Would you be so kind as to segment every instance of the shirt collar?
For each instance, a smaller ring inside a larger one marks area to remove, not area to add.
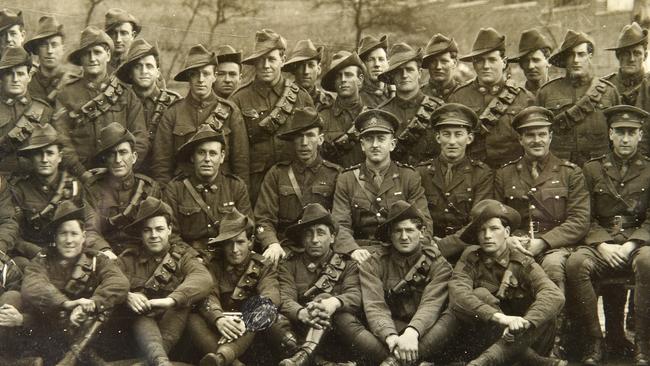
[[[304,263],[307,270],[311,272],[316,273],[320,272],[328,263],[330,259],[334,252],[330,248],[327,253],[320,258],[316,261],[312,261],[309,256],[305,253],[303,253],[302,258],[303,263]]]
[[[277,96],[281,96],[283,92],[284,88],[285,80],[283,76],[281,75],[278,81],[275,85],[271,86],[267,83],[259,79],[255,78],[252,84],[254,89],[258,91],[261,95],[267,96],[271,92],[275,93]]]
[[[505,84],[505,79],[504,77],[498,82],[493,85],[489,86],[483,85],[479,82],[478,76],[475,80],[475,84],[477,87],[477,89],[481,94],[486,95],[488,94],[493,95],[497,95],[501,90]]]
[[[436,83],[432,80],[430,79],[429,83],[429,87],[433,90],[436,95],[449,95],[455,88],[458,84],[458,83],[453,77],[448,80],[448,81],[441,85]]]
[[[109,184],[112,189],[119,190],[128,190],[132,188],[134,186],[135,182],[135,177],[133,173],[131,172],[130,174],[125,177],[121,178],[113,177],[115,176],[110,176],[109,180]]]
[[[495,265],[498,265],[506,269],[510,261],[510,251],[508,247],[507,246],[503,252],[500,255],[496,257],[489,255],[482,251],[480,252],[480,256],[484,264],[489,268]]]
[[[375,84],[369,81],[368,82],[364,82],[362,86],[362,90],[366,92],[380,96],[386,95],[387,86],[384,82],[383,87],[378,86],[382,84]]]
[[[542,159],[535,159],[525,154],[523,159],[526,165],[526,166],[531,167],[534,160],[535,161],[537,162],[538,169],[540,173],[541,172],[547,164],[550,158],[551,154],[549,151]]]
[[[31,99],[28,93],[26,91],[26,93],[20,96],[14,97],[3,96],[2,99],[3,103],[10,106],[16,105],[16,104],[24,106],[28,105],[30,103]]]
[[[407,100],[395,95],[395,99],[394,99],[398,106],[399,106],[403,109],[414,108],[418,108],[424,98],[424,94],[420,91],[418,91],[418,92],[415,96],[410,99]]]
[[[338,116],[345,111],[347,111],[355,116],[358,115],[363,107],[362,103],[359,97],[355,97],[357,98],[345,100],[341,98],[335,98],[333,105],[333,113]]]
[[[192,93],[188,93],[187,99],[189,104],[193,107],[197,108],[198,109],[203,109],[208,107],[215,102],[218,98],[215,93],[211,91],[210,95],[206,98],[202,100],[199,100],[194,97]]]
[[[190,178],[190,181],[197,191],[201,192],[202,191],[206,189],[210,190],[212,192],[216,192],[219,188],[219,179],[221,175],[221,171],[217,175],[211,182],[207,183],[204,182],[199,179],[194,175]]]
[[[392,259],[402,267],[410,268],[415,265],[422,255],[422,249],[421,245],[414,251],[407,254],[403,254],[396,250],[392,244],[390,250]]]
[[[297,171],[302,173],[303,172],[307,169],[308,169],[314,173],[316,173],[322,163],[322,158],[318,154],[316,158],[310,165],[305,165],[303,162],[298,159],[294,159],[292,163],[292,167]]]

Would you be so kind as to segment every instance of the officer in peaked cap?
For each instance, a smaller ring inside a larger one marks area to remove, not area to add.
[[[343,171],[337,180],[333,208],[333,216],[340,225],[336,246],[340,252],[351,253],[352,257],[360,262],[370,257],[370,252],[379,242],[375,235],[376,228],[385,221],[391,204],[399,200],[404,200],[414,205],[424,214],[426,226],[425,233],[426,240],[430,240],[432,226],[420,177],[413,167],[391,160],[390,152],[396,147],[394,135],[399,126],[399,122],[393,114],[383,110],[371,109],[361,113],[355,120],[355,126],[360,135],[361,145],[366,160]]]
[[[449,103],[440,107],[433,113],[431,120],[435,130],[435,137],[440,145],[441,152],[439,156],[418,165],[417,169],[420,174],[429,206],[429,210],[434,224],[433,231],[434,235],[440,237],[451,235],[469,223],[470,211],[474,205],[484,199],[492,197],[493,185],[493,174],[491,170],[486,164],[469,158],[467,151],[474,139],[474,132],[478,123],[478,117],[471,109],[461,104]],[[449,259],[458,253],[450,254],[443,252]]]

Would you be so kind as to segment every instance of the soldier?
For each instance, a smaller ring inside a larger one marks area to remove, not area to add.
[[[166,110],[181,99],[180,95],[172,90],[161,88],[157,85],[157,81],[161,74],[159,52],[156,46],[151,46],[145,39],[137,39],[132,43],[127,56],[115,74],[123,82],[132,86],[133,91],[143,105],[145,119],[149,142],[153,146],[158,126]],[[153,157],[153,147],[149,155],[139,157],[143,162],[140,166],[144,174],[150,174]]]
[[[517,63],[523,72],[526,78],[524,89],[535,96],[540,87],[548,81],[548,74],[550,67],[548,59],[550,57],[553,47],[547,39],[537,29],[530,29],[523,32],[520,39],[518,53],[508,59],[508,63]]]
[[[459,80],[454,76],[458,65],[458,46],[455,40],[438,33],[432,37],[426,46],[423,55],[422,64],[422,68],[428,70],[429,74],[429,79],[428,83],[422,86],[421,90],[425,95],[438,98],[447,101],[449,97],[457,88],[460,84]]]
[[[563,292],[553,283],[533,259],[507,245],[506,240],[520,224],[521,217],[515,209],[493,200],[480,202],[482,209],[461,236],[462,241],[480,244],[466,248],[455,268],[449,285],[450,307],[464,328],[470,326],[470,330],[461,334],[471,338],[465,340],[466,348],[478,348],[482,353],[467,366],[498,365],[510,365],[515,363],[538,366],[567,366],[567,361],[539,356],[546,353],[554,328],[554,320],[564,305]]]
[[[222,133],[214,131],[210,125],[199,126],[197,133],[178,149],[176,157],[178,163],[192,163],[192,173],[181,176],[170,182],[164,192],[165,199],[173,211],[173,216],[178,222],[178,227],[173,229],[181,236],[184,241],[200,252],[204,259],[208,259],[213,255],[207,248],[208,240],[218,235],[219,223],[223,216],[235,208],[245,215],[252,217],[252,212],[245,182],[237,176],[222,172],[221,167],[224,160],[225,150],[225,139]]]
[[[65,149],[66,165],[70,167],[70,172],[83,180],[89,179],[93,174],[88,171],[90,158],[95,155],[100,129],[113,122],[119,122],[136,137],[136,150],[139,156],[147,156],[149,144],[142,106],[133,91],[113,75],[108,74],[107,66],[113,50],[113,42],[108,35],[96,27],[90,26],[82,31],[79,47],[67,56],[70,63],[83,67],[83,76],[63,87],[56,99],[56,112],[59,117],[54,123],[61,136]]]
[[[396,150],[392,152],[392,156],[395,160],[414,165],[438,155],[440,151],[440,147],[436,142],[433,130],[430,126],[431,115],[444,101],[438,98],[426,96],[420,91],[421,65],[422,56],[421,49],[415,50],[404,43],[396,43],[391,49],[390,66],[379,76],[379,80],[396,86],[396,95],[381,104],[378,108],[394,114],[398,118],[400,125],[396,132],[397,145]]]
[[[341,321],[340,314],[345,313],[355,314],[360,311],[361,297],[357,263],[345,254],[337,253],[333,248],[338,227],[328,210],[316,202],[306,205],[301,218],[298,222],[287,228],[286,234],[288,238],[305,250],[280,265],[278,272],[282,304],[280,308],[280,313],[290,320],[294,330],[301,329],[301,333],[305,334],[305,341],[298,352],[280,362],[280,366],[308,366],[316,356],[315,352],[322,339],[330,332],[326,329],[336,324],[335,329],[345,340],[349,340],[347,322]]]
[[[611,106],[620,104],[620,97],[614,85],[607,81],[593,76],[593,70],[592,61],[594,49],[594,43],[589,36],[584,33],[568,30],[562,45],[549,59],[550,63],[558,67],[566,69],[566,75],[550,81],[541,87],[537,95],[537,105],[544,107],[552,111],[555,116],[553,123],[554,138],[551,149],[558,158],[568,160],[580,166],[590,159],[600,156],[608,151],[607,128],[606,121],[602,111]]]
[[[114,46],[108,66],[108,72],[111,73],[118,69],[121,64],[126,61],[128,52],[132,43],[142,29],[141,25],[135,17],[122,9],[116,8],[111,8],[105,15],[105,25],[104,30],[112,39]]]
[[[239,108],[244,118],[249,140],[250,154],[250,162],[249,177],[247,181],[252,202],[256,202],[260,186],[266,172],[275,162],[291,159],[289,144],[277,138],[277,134],[289,120],[294,108],[301,108],[307,106],[313,107],[313,103],[307,92],[301,89],[298,84],[283,77],[281,70],[285,60],[286,40],[274,31],[267,29],[256,32],[254,52],[241,63],[255,67],[255,78],[250,82],[245,84],[232,95],[231,99]]]
[[[475,204],[486,198],[491,198],[493,191],[493,174],[487,165],[479,161],[471,160],[466,154],[467,147],[474,141],[474,131],[478,122],[478,118],[472,110],[462,104],[450,103],[442,106],[433,113],[431,119],[435,129],[436,138],[442,150],[439,156],[418,166],[417,169],[421,177],[433,224],[433,234],[440,237],[454,234],[470,221],[469,212]]]
[[[12,186],[13,203],[17,210],[16,219],[19,225],[18,236],[14,248],[15,254],[30,259],[34,257],[43,249],[48,247],[51,242],[45,227],[52,219],[58,206],[67,201],[73,201],[77,206],[85,208],[84,228],[86,245],[90,248],[99,251],[111,258],[116,258],[108,243],[100,236],[95,213],[85,199],[82,184],[62,167],[62,144],[55,129],[49,124],[36,126],[32,134],[18,149],[18,154],[26,158],[31,164],[31,173],[18,179]]]
[[[307,91],[311,98],[316,108],[319,112],[332,104],[334,100],[334,96],[317,85],[319,77],[321,73],[321,60],[324,47],[315,47],[310,39],[298,41],[289,55],[287,60],[283,65],[282,70],[293,74],[296,81],[300,87]]]
[[[449,98],[449,102],[464,104],[474,111],[480,117],[474,143],[470,146],[469,155],[473,159],[483,161],[493,169],[517,158],[523,153],[521,147],[517,142],[516,132],[512,128],[512,118],[530,103],[533,97],[524,90],[515,86],[512,80],[508,78],[506,73],[507,59],[505,52],[505,37],[492,28],[482,28],[479,32],[470,53],[460,58],[461,61],[471,62],[477,74],[475,79],[459,87]]]
[[[0,250],[0,280],[3,284],[0,288],[0,341],[3,345],[3,349],[0,353],[0,363],[8,365],[19,365],[23,364],[30,365],[37,365],[38,361],[34,359],[29,362],[25,362],[26,360],[18,360],[21,353],[28,350],[24,342],[25,339],[22,330],[29,327],[28,315],[22,312],[23,304],[20,293],[21,285],[23,274],[14,261],[7,255],[5,251]],[[39,360],[41,364],[43,360]]]
[[[349,254],[360,263],[371,256],[368,249],[379,243],[374,236],[378,225],[384,222],[390,206],[398,200],[404,200],[412,204],[422,212],[424,217],[426,237],[430,240],[432,223],[428,212],[426,200],[419,175],[413,167],[391,160],[390,153],[396,146],[394,134],[400,124],[397,118],[389,112],[375,109],[363,112],[355,119],[355,127],[360,135],[361,147],[366,157],[364,162],[346,169],[338,178],[335,190],[333,209],[333,216],[340,227],[335,247],[338,252]]]
[[[581,247],[568,258],[567,265],[567,296],[571,318],[586,334],[586,347],[582,361],[586,365],[600,365],[603,360],[603,338],[597,312],[597,294],[593,284],[600,279],[632,271],[636,280],[635,300],[636,308],[635,323],[636,365],[650,365],[650,302],[648,289],[650,285],[650,247],[645,246],[650,239],[650,202],[645,192],[650,183],[650,159],[638,152],[638,146],[643,134],[641,129],[650,114],[636,107],[620,105],[603,110],[609,126],[609,136],[613,146],[613,152],[585,164],[584,171],[587,188],[592,193],[591,200],[592,223],[584,241],[586,246]],[[621,324],[615,324],[616,331],[608,324],[615,321],[607,317],[607,344],[619,343],[626,337]],[[624,292],[618,292],[619,296],[625,296]]]
[[[647,36],[648,32],[647,29],[642,29],[638,23],[634,22],[631,24],[625,25],[621,31],[615,47],[605,49],[610,51],[614,51],[619,64],[619,68],[618,72],[611,73],[603,78],[613,84],[616,88],[621,98],[622,103],[628,105],[636,105],[638,95],[642,88],[642,83],[646,77],[645,63],[648,53],[647,49],[648,41]]]
[[[0,54],[4,54],[6,47],[20,47],[22,46],[26,36],[22,14],[22,11],[15,12],[9,9],[3,8],[5,9],[0,10]]]
[[[583,238],[589,228],[589,191],[585,188],[584,177],[580,169],[576,164],[560,159],[548,150],[554,135],[551,130],[553,118],[552,112],[541,107],[533,106],[525,109],[515,116],[513,127],[518,133],[518,140],[524,150],[524,156],[497,170],[495,176],[495,199],[514,208],[523,219],[521,226],[510,224],[512,235],[527,236],[530,240],[526,248],[538,261],[551,279],[560,289],[564,290],[565,278],[565,262],[571,251],[566,247],[573,247]]]
[[[88,200],[98,214],[100,232],[109,244],[114,252],[118,255],[125,249],[139,244],[139,236],[135,235],[124,230],[124,227],[132,222],[142,201],[148,197],[161,198],[161,191],[158,183],[145,175],[134,173],[133,168],[139,157],[135,151],[135,137],[119,123],[111,123],[100,131],[100,144],[96,155],[93,159],[97,167],[106,168],[106,173],[94,175],[86,186],[88,193]]]
[[[322,132],[322,121],[314,108],[308,107],[303,109],[296,109],[292,121],[292,128],[278,135],[280,139],[293,142],[296,156],[292,161],[281,162],[273,166],[267,173],[262,183],[259,196],[255,206],[255,216],[257,223],[257,238],[261,244],[264,257],[276,264],[286,254],[281,244],[289,248],[296,246],[301,248],[301,243],[294,243],[284,240],[284,230],[297,222],[304,206],[310,203],[318,203],[330,211],[332,207],[335,184],[341,168],[334,164],[322,159],[318,152],[324,138]]]
[[[18,225],[16,221],[14,206],[11,199],[11,191],[7,179],[0,175],[0,252],[7,253],[14,248],[15,242],[17,238],[18,229]]]
[[[356,52],[340,51],[333,55],[329,70],[322,77],[321,84],[324,89],[330,92],[335,92],[337,96],[332,105],[320,111],[323,122],[323,130],[325,137],[322,153],[323,157],[344,167],[348,167],[358,163],[363,160],[363,154],[359,145],[358,134],[353,123],[355,119],[364,108],[363,103],[360,98],[359,92],[363,84],[364,76],[364,66]]]
[[[254,235],[254,222],[234,208],[233,211],[225,216],[221,223],[219,235],[210,242],[219,254],[207,265],[212,274],[215,285],[210,294],[200,306],[198,313],[191,313],[188,320],[188,331],[192,344],[199,350],[201,356],[205,355],[200,362],[201,366],[224,366],[239,363],[238,358],[244,354],[255,338],[255,333],[247,328],[241,318],[227,313],[242,312],[247,300],[257,297],[267,299],[277,306],[281,303],[276,269],[263,257],[252,250]],[[268,338],[272,338],[270,334],[263,334]]]
[[[155,366],[165,366],[172,365],[167,354],[179,339],[186,324],[187,318],[192,305],[203,299],[208,295],[213,284],[210,274],[198,257],[198,253],[183,242],[173,243],[170,240],[172,233],[172,210],[167,204],[153,197],[148,197],[141,205],[135,218],[127,229],[141,233],[141,247],[124,251],[119,258],[118,264],[131,283],[126,300],[126,306],[131,312],[134,337],[140,350],[145,356],[147,364]]]
[[[412,204],[399,200],[392,204],[387,220],[378,227],[377,235],[380,240],[390,244],[361,264],[359,272],[365,314],[371,333],[366,335],[363,352],[382,366],[396,366],[408,364],[417,364],[417,360],[427,360],[444,349],[446,342],[455,329],[451,314],[445,311],[448,298],[447,283],[451,276],[452,268],[437,249],[421,245],[425,234],[425,220],[423,214]]]
[[[189,91],[187,97],[171,106],[164,113],[156,130],[153,148],[153,160],[151,169],[152,177],[161,182],[167,183],[175,176],[179,174],[184,166],[174,163],[174,153],[198,131],[201,125],[207,124],[224,135],[226,144],[224,148],[227,152],[225,158],[224,171],[238,175],[247,182],[249,171],[249,149],[246,129],[239,109],[231,102],[217,96],[212,89],[216,76],[216,62],[215,54],[199,44],[194,46],[190,49],[183,68],[175,75],[174,80],[189,83]]]
[[[64,65],[65,45],[65,36],[63,30],[63,25],[58,22],[54,17],[48,16],[44,16],[39,19],[39,26],[36,34],[26,41],[23,46],[26,51],[37,56],[38,62],[38,68],[33,74],[28,88],[31,96],[47,101],[50,107],[54,107],[56,97],[61,87],[69,82],[75,77],[71,71]]]
[[[47,103],[30,95],[28,87],[31,76],[30,72],[32,65],[30,56],[23,48],[15,47],[7,47],[0,61],[0,175],[24,174],[26,168],[17,157],[16,148],[28,138],[37,124],[50,123],[52,112]]]
[[[393,86],[388,85],[379,79],[379,75],[389,68],[387,35],[383,35],[378,39],[373,36],[366,36],[361,39],[357,53],[364,64],[366,73],[364,75],[363,86],[359,94],[363,105],[369,108],[376,108],[382,103],[394,95],[395,90]]]
[[[98,329],[116,305],[121,304],[126,298],[129,287],[128,280],[113,261],[89,248],[83,222],[85,214],[83,208],[79,208],[72,201],[66,201],[59,206],[46,229],[53,245],[33,259],[26,268],[22,286],[22,296],[27,305],[30,313],[39,320],[34,325],[37,339],[48,346],[39,350],[49,355],[48,364],[61,359],[62,352],[69,351],[64,358],[73,365],[77,359],[83,363],[104,364],[92,350],[79,345],[87,343],[101,334]],[[63,360],[61,364],[69,364]]]
[[[228,99],[239,87],[241,82],[242,60],[242,54],[229,45],[223,45],[217,48],[216,54],[217,62],[215,83],[214,81],[213,88],[214,92],[221,98]]]

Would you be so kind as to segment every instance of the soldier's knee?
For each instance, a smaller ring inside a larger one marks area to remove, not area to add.
[[[17,310],[21,310],[22,306],[22,300],[20,292],[11,290],[13,291],[8,291],[1,295],[0,296],[0,305],[4,305],[5,304],[10,305],[17,309]]]
[[[480,300],[489,305],[498,308],[500,304],[500,300],[496,297],[487,289],[482,287],[478,287],[473,290],[474,295],[478,297]]]
[[[646,286],[650,286],[650,247],[644,247],[639,250],[639,252],[634,260],[633,265],[637,283],[642,283]]]

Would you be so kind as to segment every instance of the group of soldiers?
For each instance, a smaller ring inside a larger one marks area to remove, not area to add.
[[[158,48],[139,36],[142,24],[122,8],[107,11],[104,29],[89,25],[72,51],[63,26],[52,16],[42,16],[35,31],[26,32],[21,12],[2,9],[0,19],[0,365],[103,365],[109,360],[132,358],[131,364],[168,365],[174,360],[204,365],[302,365],[355,364],[384,366],[463,362],[469,365],[564,365],[569,350],[585,365],[601,365],[607,353],[632,356],[636,366],[650,365],[650,173],[649,143],[650,79],[646,76],[647,31],[635,23],[624,26],[612,50],[621,68],[605,78],[594,75],[592,59],[597,44],[585,33],[569,30],[558,50],[536,28],[522,32],[517,54],[507,55],[504,35],[492,28],[480,29],[470,52],[461,56],[455,39],[437,33],[423,49],[399,42],[389,48],[387,37],[365,36],[355,51],[335,50],[327,71],[321,63],[324,49],[302,39],[288,52],[286,39],[268,28],[256,32],[253,52],[245,58],[229,44],[212,51],[200,44],[192,46],[174,80],[189,84],[185,97],[165,87]],[[634,345],[626,340],[624,323],[627,289],[601,281],[614,278],[633,278],[634,288],[627,324],[634,324]],[[519,86],[508,76],[508,63],[518,63],[527,80]],[[472,63],[476,76],[470,80],[458,79],[458,61]],[[597,309],[599,295],[605,304],[606,334],[602,333]],[[243,65],[254,67],[254,79],[241,85]],[[550,64],[566,70],[564,77],[548,79]],[[422,70],[429,70],[428,83],[422,83]]]

